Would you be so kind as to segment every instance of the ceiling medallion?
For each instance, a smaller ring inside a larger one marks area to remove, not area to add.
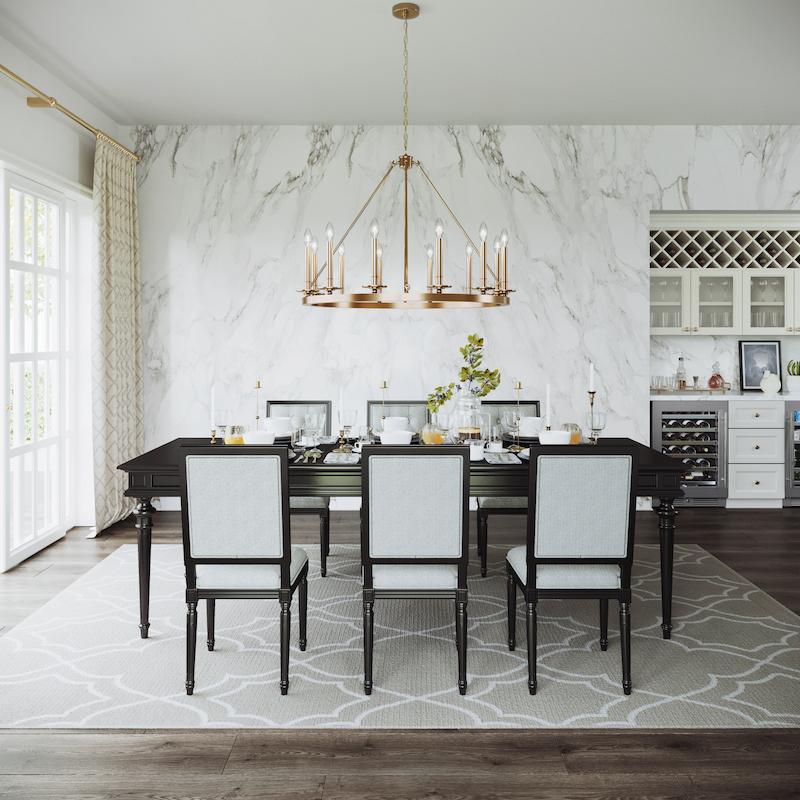
[[[327,247],[325,262],[319,267],[318,243],[309,230],[305,231],[305,282],[302,291],[304,305],[331,308],[437,309],[444,308],[488,308],[509,305],[508,261],[507,256],[508,235],[505,229],[493,242],[493,265],[488,262],[486,224],[481,224],[479,232],[480,246],[476,245],[432,181],[424,166],[408,153],[408,21],[419,16],[419,5],[403,1],[392,7],[392,14],[404,23],[403,50],[403,154],[392,162],[339,241],[334,244],[334,230],[330,222],[325,228]],[[378,239],[379,229],[376,219],[370,224],[371,244],[371,276],[360,292],[346,292],[344,245],[346,238],[396,168],[403,172],[404,222],[404,250],[402,291],[384,291],[390,288],[384,281],[382,249]],[[426,245],[427,267],[427,283],[425,292],[413,292],[409,277],[408,226],[408,188],[409,172],[416,168],[438,197],[466,240],[466,268],[461,291],[448,291],[453,285],[445,283],[443,249],[444,224],[440,218],[434,223],[435,245]],[[478,260],[473,273],[473,256]]]

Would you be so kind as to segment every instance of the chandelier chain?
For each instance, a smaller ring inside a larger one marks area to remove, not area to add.
[[[403,144],[404,152],[408,152],[408,14],[404,11],[403,57]]]

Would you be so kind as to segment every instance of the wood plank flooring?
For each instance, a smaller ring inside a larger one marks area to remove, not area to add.
[[[394,798],[442,798],[466,800],[645,798],[800,798],[800,731],[630,731],[257,731],[0,731],[0,800],[132,800],[261,800],[268,798],[343,800]],[[730,511],[701,509],[680,511],[678,541],[699,544],[788,607],[800,614],[800,509],[777,511]],[[136,542],[133,526],[126,521],[98,539],[86,540],[78,530],[0,578],[0,636],[122,544]],[[490,522],[490,542],[512,545],[524,541],[522,520],[497,517]],[[332,514],[332,559],[338,543],[357,542],[357,514],[350,511]],[[175,513],[157,514],[154,542],[178,542],[180,517]],[[292,528],[297,543],[317,543],[318,529],[314,518],[296,517]],[[641,542],[657,541],[656,515],[642,512],[637,518],[637,536]]]

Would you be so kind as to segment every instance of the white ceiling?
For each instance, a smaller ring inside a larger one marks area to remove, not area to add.
[[[420,0],[421,17],[410,23],[411,123],[800,123],[800,0]],[[400,119],[402,24],[389,14],[393,0],[169,0],[0,0],[0,33],[121,123],[397,123]]]

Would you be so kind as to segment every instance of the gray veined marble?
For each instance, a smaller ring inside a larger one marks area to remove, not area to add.
[[[310,226],[319,238],[328,220],[341,232],[400,149],[401,133],[398,127],[342,126],[220,127],[174,126],[131,129],[131,137],[142,154],[140,195],[148,447],[179,435],[200,434],[208,429],[210,384],[217,382],[217,408],[228,407],[236,421],[252,422],[256,377],[266,386],[261,398],[337,398],[341,386],[345,404],[364,413],[365,400],[379,397],[378,384],[387,378],[390,398],[415,399],[456,374],[459,347],[468,333],[481,332],[487,340],[487,364],[500,368],[504,380],[495,397],[513,397],[513,380],[522,380],[525,396],[543,398],[545,383],[551,382],[556,421],[584,421],[589,360],[596,362],[600,405],[610,410],[608,432],[647,440],[650,351],[648,323],[648,229],[650,209],[800,209],[800,127],[499,127],[451,126],[411,128],[409,150],[421,161],[471,232],[485,220],[492,238],[504,225],[510,232],[510,275],[515,292],[509,309],[394,312],[309,309],[301,306],[297,292],[303,278],[303,230]],[[386,276],[398,285],[402,269],[402,196],[399,176],[394,177],[347,241],[347,269],[351,285],[363,284],[369,272],[367,223],[373,215],[380,221]],[[425,281],[424,243],[433,239],[432,222],[445,211],[417,174],[411,192],[411,279],[416,288]],[[454,224],[446,219],[447,278],[457,285],[464,280],[464,243]]]

